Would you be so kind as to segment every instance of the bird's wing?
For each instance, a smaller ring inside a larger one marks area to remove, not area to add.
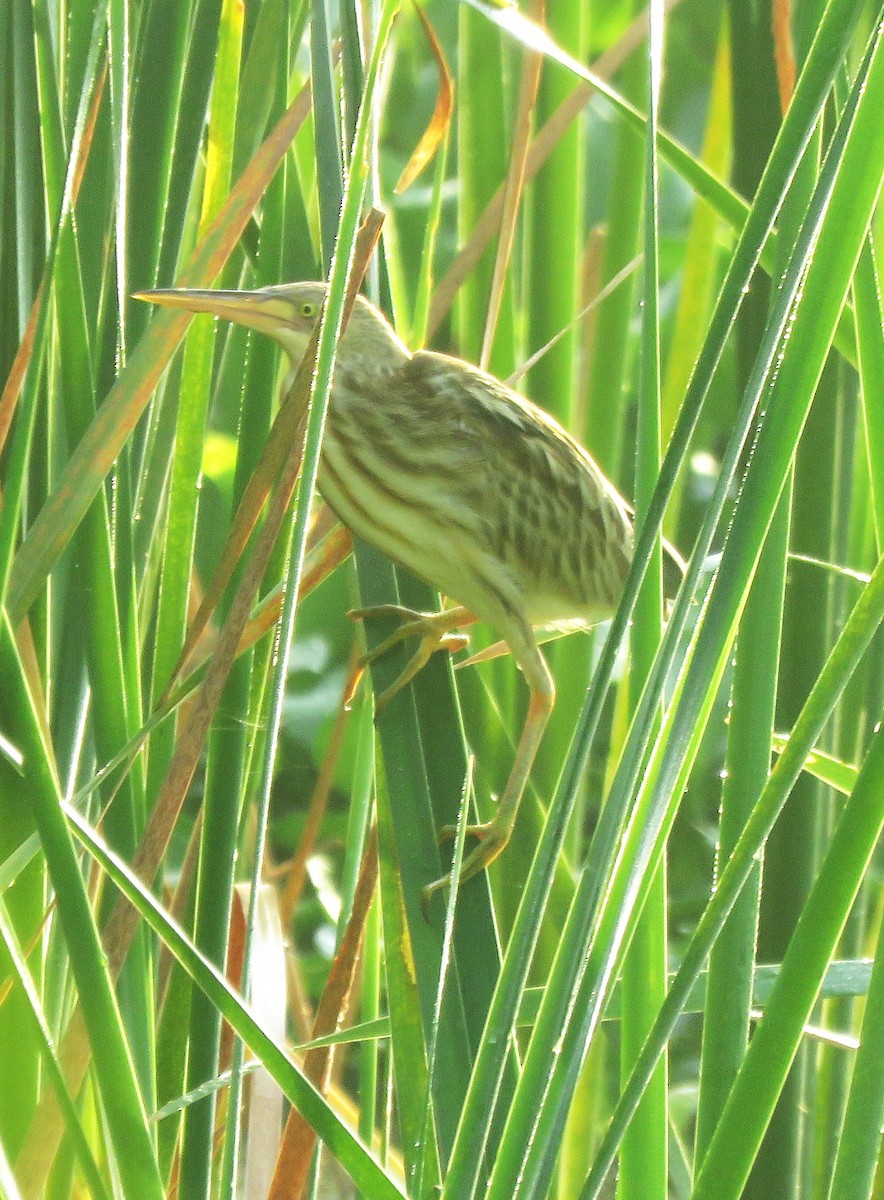
[[[476,444],[485,442],[499,446],[498,453],[505,456],[511,469],[521,475],[543,480],[549,486],[564,485],[573,487],[575,457],[583,465],[583,479],[590,478],[599,490],[597,499],[624,515],[631,524],[634,520],[634,509],[617,491],[585,449],[568,434],[549,414],[487,373],[459,360],[431,352],[418,352],[406,367],[417,388],[430,383],[450,417],[468,407],[461,419],[471,424]],[[678,551],[668,540],[663,539],[664,594],[674,597],[685,573],[685,563]],[[581,502],[587,504],[592,498],[584,495]],[[440,421],[447,419],[440,413]]]
[[[447,449],[457,478],[448,485],[482,524],[484,543],[496,560],[509,566],[522,587],[523,605],[533,624],[592,619],[609,612],[619,592],[631,552],[632,528],[625,503],[588,454],[551,416],[489,375],[454,358],[421,351],[401,368],[399,398],[408,398]]]
[[[510,472],[522,482],[533,479],[541,488],[555,487],[565,494],[573,490],[589,492],[573,496],[575,504],[593,507],[600,504],[627,515],[628,506],[585,449],[576,442],[549,414],[487,373],[460,360],[432,352],[420,351],[402,369],[403,382],[407,380],[408,389],[421,397],[421,405],[432,404],[432,426],[447,437],[467,437],[476,452],[492,457],[498,473]]]

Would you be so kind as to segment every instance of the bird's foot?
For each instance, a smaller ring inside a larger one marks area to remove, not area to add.
[[[465,882],[482,871],[503,851],[509,840],[511,832],[511,824],[495,819],[484,823],[467,825],[466,835],[478,839],[479,844],[472,849],[463,860],[458,880],[458,887],[462,886]],[[438,892],[445,892],[451,885],[451,875],[445,875],[426,886],[422,893],[422,907],[426,917],[432,897]],[[448,840],[456,836],[457,826],[447,825],[440,830],[440,841]]]
[[[361,659],[361,665],[365,666],[375,661],[394,647],[410,637],[419,637],[418,648],[395,681],[376,697],[376,712],[380,712],[403,687],[410,682],[437,651],[444,650],[454,653],[465,648],[469,643],[468,635],[452,631],[473,620],[472,615],[462,608],[449,609],[436,613],[426,613],[393,604],[351,611],[348,615],[353,620],[363,620],[370,617],[397,617],[403,622],[398,629]]]

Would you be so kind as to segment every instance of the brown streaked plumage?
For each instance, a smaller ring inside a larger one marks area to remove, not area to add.
[[[458,359],[422,350],[411,354],[376,307],[359,296],[339,345],[318,481],[323,498],[350,529],[456,601],[460,607],[432,617],[413,613],[395,637],[421,635],[420,648],[393,692],[416,673],[436,647],[450,644],[451,632],[477,618],[491,624],[510,647],[531,688],[531,703],[509,780],[493,822],[470,829],[481,841],[464,859],[462,881],[485,867],[506,843],[554,698],[553,682],[532,628],[586,626],[613,614],[633,552],[630,509],[584,449],[541,409],[486,373]],[[300,361],[326,296],[324,283],[298,283],[245,292],[170,290],[141,293],[141,297],[163,305],[213,314],[268,334],[284,348],[292,365],[287,387]]]

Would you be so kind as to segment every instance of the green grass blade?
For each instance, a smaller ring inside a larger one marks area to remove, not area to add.
[[[260,1058],[265,1068],[334,1154],[357,1185],[364,1188],[375,1200],[403,1200],[403,1194],[393,1180],[338,1116],[328,1102],[296,1067],[284,1049],[262,1030],[221,973],[205,959],[150,894],[74,810],[66,809],[72,830],[121,891],[151,926],[198,986],[212,997],[219,1011],[253,1052]]]
[[[754,867],[757,857],[811,750],[884,618],[884,560],[854,608],[807,701],[789,739],[721,875],[715,895],[709,903],[687,949],[665,1003],[620,1100],[580,1200],[594,1200],[603,1184],[630,1112],[642,1095],[644,1083],[686,1003],[704,962]]]
[[[596,679],[582,710],[573,745],[529,876],[490,1015],[487,1036],[477,1060],[444,1192],[446,1198],[472,1196],[484,1143],[487,1120],[499,1088],[503,1048],[512,1026],[533,950],[549,884],[603,708],[604,685],[610,676],[667,502],[743,296],[782,203],[784,190],[796,169],[860,8],[829,4],[821,21],[818,36],[807,60],[793,100],[728,269],[704,345],[661,468],[660,479],[645,522],[637,538],[634,559],[621,601],[596,671]],[[609,804],[604,810],[586,869],[600,880],[612,861],[621,815]],[[685,587],[692,588],[699,576],[700,562],[711,542],[713,519],[706,537],[695,552],[695,574]],[[738,446],[748,433],[755,404],[751,398],[739,420]],[[735,453],[729,471],[737,464]]]
[[[663,5],[651,4],[646,87],[649,117],[645,148],[645,204],[643,238],[642,326],[636,447],[635,490],[636,521],[642,520],[653,495],[659,472],[661,444],[659,254],[660,187],[657,140],[663,45]],[[665,994],[667,965],[666,868],[663,862],[658,867],[621,972],[621,1074],[626,1080]],[[623,1141],[620,1163],[619,1194],[622,1200],[655,1200],[668,1194],[668,1064],[660,1060]],[[662,637],[662,552],[659,540],[654,548],[647,573],[638,596],[630,642],[631,667],[629,685],[631,707],[635,708],[651,669]]]
[[[30,606],[41,583],[80,522],[145,407],[187,324],[187,318],[161,313],[153,321],[111,389],[84,437],[78,442],[52,496],[39,514],[18,552],[12,572],[7,602],[12,619],[18,621]],[[253,158],[247,171],[238,181],[203,242],[198,247],[181,282],[189,286],[208,285],[222,268],[306,114],[306,96],[295,101]]]
[[[16,938],[5,904],[0,903],[0,932],[19,984],[27,998],[28,1015],[41,1043],[44,1068],[51,1085],[56,1091],[64,1116],[68,1133],[72,1139],[79,1167],[95,1200],[110,1200],[110,1193],[100,1172],[79,1113],[66,1085],[64,1074],[55,1050],[53,1034],[41,1003],[41,998]],[[19,1098],[21,1093],[16,1089]]]
[[[869,988],[860,1040],[844,1122],[840,1132],[838,1152],[828,1200],[864,1200],[873,1195],[874,1178],[880,1150],[884,1117],[884,1080],[880,1067],[884,1051],[884,947],[881,933]]]
[[[667,714],[631,814],[636,848],[644,846],[628,874],[622,868],[620,885],[606,893],[594,934],[588,921],[581,932],[579,916],[591,914],[600,879],[586,875],[573,909],[575,942],[561,957],[561,992],[554,974],[547,993],[548,1013],[538,1021],[489,1193],[493,1199],[533,1186],[551,1170],[550,1151],[560,1128],[589,1034],[599,1017],[601,997],[610,979],[630,922],[627,912],[617,912],[614,898],[637,886],[642,871],[658,860],[660,845],[651,853],[654,836],[662,837],[668,829],[711,704],[709,681],[721,678],[750,579],[830,345],[884,175],[884,131],[871,115],[877,102],[884,103],[884,66],[877,39],[873,39],[824,171],[796,251],[773,325],[776,345],[790,317],[790,354],[783,356],[767,401],[766,413],[709,602],[672,707]],[[620,773],[625,788],[621,799],[616,782],[608,803],[615,812],[626,806],[627,779],[636,779],[643,753],[626,751]],[[579,1015],[550,1074],[551,1045],[560,1045],[562,1019],[573,1002]],[[642,745],[662,682],[646,691],[645,719],[633,727]],[[761,355],[760,395],[774,359],[772,352]],[[654,819],[646,807],[654,793],[670,802],[658,805]],[[588,962],[577,947],[597,946]],[[551,1099],[538,1107],[538,1091]],[[516,1146],[529,1146],[525,1162]]]
[[[184,641],[192,573],[198,498],[212,375],[211,366],[215,340],[214,323],[204,320],[191,329],[186,343],[170,489],[162,589],[157,628],[153,683],[155,702],[165,689]],[[194,906],[194,939],[209,959],[222,966],[226,960],[244,772],[245,730],[248,724],[249,659],[235,663],[222,700],[219,727],[208,740],[199,877]],[[223,1],[218,28],[218,51],[209,110],[209,138],[200,232],[203,237],[229,190],[234,147],[244,15],[239,5]],[[214,1154],[215,1120],[214,1096],[187,1111],[181,1152],[180,1173],[182,1191],[195,1196],[209,1193]],[[186,1086],[191,1087],[218,1072],[221,1024],[217,1010],[201,993],[192,997]],[[154,744],[150,762],[158,787],[167,769],[172,747],[165,754]]]
[[[874,403],[875,380],[880,380],[884,371],[884,312],[882,308],[882,295],[875,243],[870,236],[861,256],[855,280],[855,297],[857,316],[858,362],[862,387],[864,416],[868,449],[874,519],[879,550],[884,544],[884,442],[884,423],[880,405]]]
[[[77,987],[95,1059],[110,1134],[123,1187],[132,1193],[161,1200],[163,1191],[147,1121],[106,962],[71,837],[61,808],[58,783],[32,700],[23,675],[10,622],[4,612],[0,640],[0,658],[7,689],[3,697],[4,721],[16,734],[26,754],[28,792],[34,821],[40,836]]]
[[[787,507],[784,497],[762,554],[740,627],[733,680],[725,782],[722,789],[722,809],[718,849],[719,863],[725,864],[751,813],[753,803],[768,775],[775,698],[775,676],[769,668],[778,658],[788,530]],[[697,1162],[701,1163],[748,1042],[761,871],[757,864],[711,954],[706,995],[695,1152]]]
[[[876,733],[852,795],[843,812],[786,955],[778,980],[752,1041],[695,1184],[695,1200],[738,1200],[765,1128],[800,1041],[802,1024],[808,1019],[827,963],[834,950],[884,824],[884,730]]]

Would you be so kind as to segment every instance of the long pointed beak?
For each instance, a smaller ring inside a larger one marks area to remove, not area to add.
[[[256,330],[279,339],[292,322],[292,306],[284,299],[259,290],[249,291],[200,289],[157,289],[134,293],[133,298],[164,306],[193,312],[210,314]]]

